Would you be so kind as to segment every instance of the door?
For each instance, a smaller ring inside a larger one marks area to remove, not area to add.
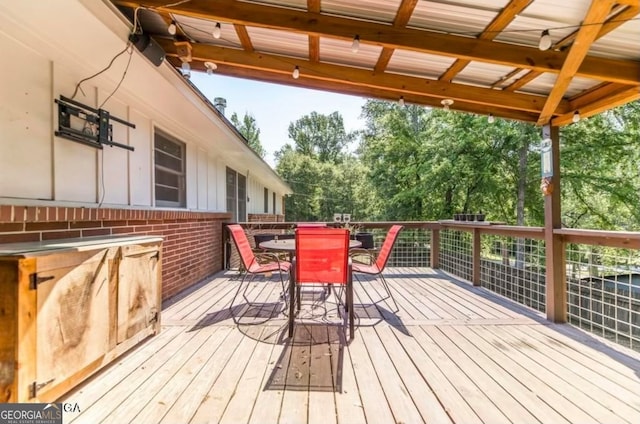
[[[38,306],[37,321],[37,378],[38,394],[45,392],[90,365],[105,354],[109,349],[110,328],[115,324],[113,315],[109,313],[109,263],[113,256],[115,248],[78,252],[73,252],[42,257],[37,259],[37,302]]]
[[[159,330],[159,318],[161,301],[160,274],[160,253],[158,244],[150,244],[146,245],[134,245],[122,247],[122,256],[119,264],[118,281],[117,343],[121,343],[142,331],[150,334]]]

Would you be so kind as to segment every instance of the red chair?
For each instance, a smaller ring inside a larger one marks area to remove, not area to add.
[[[298,222],[300,223],[296,223],[296,228],[327,228],[327,224],[322,222]]]
[[[283,277],[283,273],[289,272],[291,266],[291,262],[280,260],[276,254],[266,252],[262,253],[254,253],[243,228],[240,225],[234,224],[227,226],[239,254],[243,266],[246,272],[244,273],[237,291],[233,298],[229,307],[231,310],[246,278],[250,276],[244,291],[243,296],[248,303],[250,303],[246,296],[246,291],[250,283],[256,275],[274,272],[279,272],[282,288],[282,298],[286,298],[286,288]]]
[[[362,282],[358,277],[358,273],[377,276],[381,281],[387,293],[387,297],[383,298],[382,301],[390,298],[393,302],[395,308],[393,312],[397,312],[399,309],[396,302],[384,277],[383,272],[399,234],[404,227],[400,225],[393,225],[388,232],[376,258],[371,264],[366,264],[354,262],[352,266],[353,271],[356,275],[356,279],[360,282]]]
[[[300,310],[300,287],[306,284],[343,285],[346,289],[345,309],[348,315],[350,338],[354,338],[354,326],[353,293],[351,263],[349,255],[349,231],[345,229],[321,228],[297,228],[296,233],[296,249],[291,272],[289,295],[289,337],[292,337],[295,317],[294,310],[294,303]]]

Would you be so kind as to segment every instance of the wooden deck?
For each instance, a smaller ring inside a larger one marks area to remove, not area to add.
[[[278,275],[253,284],[246,298],[262,302],[265,306],[248,308],[242,298],[231,312],[241,320],[235,324],[228,307],[238,283],[237,273],[227,272],[167,303],[162,314],[162,332],[142,344],[60,400],[77,404],[82,413],[65,413],[65,423],[321,423],[468,423],[640,423],[640,355],[566,325],[553,325],[539,315],[482,289],[427,268],[394,268],[386,273],[400,311],[379,300],[382,292],[379,282],[355,283],[358,322],[354,341],[346,345],[342,326],[336,325],[336,306],[332,297],[325,301],[322,289],[305,294],[301,321],[291,342],[286,336],[286,317],[271,313],[281,307]]]

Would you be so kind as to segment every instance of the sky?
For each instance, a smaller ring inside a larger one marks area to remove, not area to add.
[[[364,120],[360,118],[362,107],[365,103],[365,98],[275,84],[264,83],[250,80],[196,72],[192,72],[191,80],[213,104],[214,97],[224,97],[227,102],[225,116],[229,119],[235,111],[241,118],[246,113],[252,114],[260,131],[260,140],[267,153],[265,160],[274,167],[274,153],[287,143],[294,144],[288,136],[288,128],[291,123],[314,111],[325,115],[337,111],[342,115],[346,132],[364,128]]]

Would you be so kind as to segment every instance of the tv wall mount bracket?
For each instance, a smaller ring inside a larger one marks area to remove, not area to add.
[[[58,130],[54,132],[56,136],[60,137],[96,148],[103,149],[104,145],[119,147],[127,150],[134,151],[134,147],[113,141],[112,121],[122,124],[134,129],[136,125],[111,115],[109,112],[103,109],[96,109],[83,104],[68,98],[61,95],[59,99],[54,100],[58,107]]]

